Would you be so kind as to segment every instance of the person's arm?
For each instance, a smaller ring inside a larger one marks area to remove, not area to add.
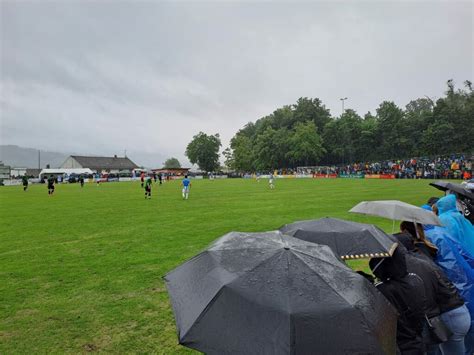
[[[458,290],[462,290],[474,280],[474,270],[471,266],[459,252],[457,247],[449,241],[438,238],[435,245],[438,247],[438,253],[435,261],[442,269],[450,280],[456,287]]]

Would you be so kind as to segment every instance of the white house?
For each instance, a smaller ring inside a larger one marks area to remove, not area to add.
[[[88,168],[96,172],[100,172],[117,173],[121,171],[130,171],[139,167],[127,157],[117,157],[116,155],[113,157],[104,157],[86,156],[82,156],[70,155],[66,160],[61,166],[61,168],[75,169],[76,168]]]

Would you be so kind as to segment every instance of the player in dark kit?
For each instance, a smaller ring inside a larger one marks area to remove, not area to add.
[[[145,199],[149,198],[150,200],[151,198],[151,189],[152,181],[151,177],[148,177],[145,182]]]
[[[53,195],[55,188],[54,184],[55,182],[54,176],[52,174],[48,179],[48,193],[49,195]]]
[[[145,174],[143,171],[141,174],[141,179],[140,177],[141,181],[141,186],[143,189],[144,185],[145,178]]]
[[[162,185],[162,180],[163,178],[161,173],[158,174],[159,184]]]
[[[22,177],[23,190],[26,191],[28,187],[28,182],[29,184],[28,179],[26,175]]]
[[[81,175],[80,174],[79,180],[81,187],[81,189],[84,185],[84,177]]]

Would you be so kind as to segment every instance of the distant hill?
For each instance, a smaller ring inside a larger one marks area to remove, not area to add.
[[[5,165],[9,165],[15,167],[38,168],[38,150],[31,148],[25,148],[14,145],[0,145],[0,159]],[[40,160],[41,168],[45,168],[48,163],[51,168],[58,167],[63,163],[69,154],[56,152],[45,151],[41,151]]]

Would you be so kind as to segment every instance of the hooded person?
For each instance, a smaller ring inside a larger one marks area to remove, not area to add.
[[[399,313],[399,317],[397,323],[397,345],[402,355],[420,355],[424,353],[424,347],[422,335],[426,305],[426,297],[423,282],[419,276],[408,273],[404,254],[396,248],[391,258],[373,258],[368,262],[373,274],[381,281],[375,285],[379,291],[389,300]]]
[[[432,262],[437,253],[437,248],[430,241],[426,239],[423,228],[421,224],[416,224],[412,222],[403,221],[400,225],[401,233],[393,234],[397,237],[397,241],[401,243],[407,249],[411,252],[417,253],[419,257],[420,257],[430,262]]]
[[[456,210],[456,197],[451,194],[439,199],[436,205],[438,212],[439,219],[440,219],[447,232],[451,237],[454,240],[467,252],[471,255],[474,255],[474,226],[460,213]]]
[[[410,242],[411,235],[407,233],[399,233],[391,236],[391,239],[400,243],[398,247],[400,253],[404,254],[408,272],[418,275],[422,280],[424,285],[427,303],[426,304],[426,315],[429,319],[435,317],[440,316],[453,333],[447,341],[439,345],[443,354],[458,355],[464,355],[466,351],[465,338],[471,326],[471,317],[463,299],[454,285],[434,262],[425,259],[425,254],[418,252],[413,242]],[[428,349],[433,350],[437,347],[437,342],[431,338],[427,327],[425,326],[423,337],[426,345]]]
[[[434,261],[444,272],[457,289],[464,300],[471,317],[471,327],[469,332],[465,338],[466,354],[470,354],[474,353],[474,256],[462,249],[461,245],[448,234],[446,228],[437,226],[424,225],[425,233],[426,237],[438,248],[438,252]],[[431,210],[431,206],[421,206],[427,210]]]

